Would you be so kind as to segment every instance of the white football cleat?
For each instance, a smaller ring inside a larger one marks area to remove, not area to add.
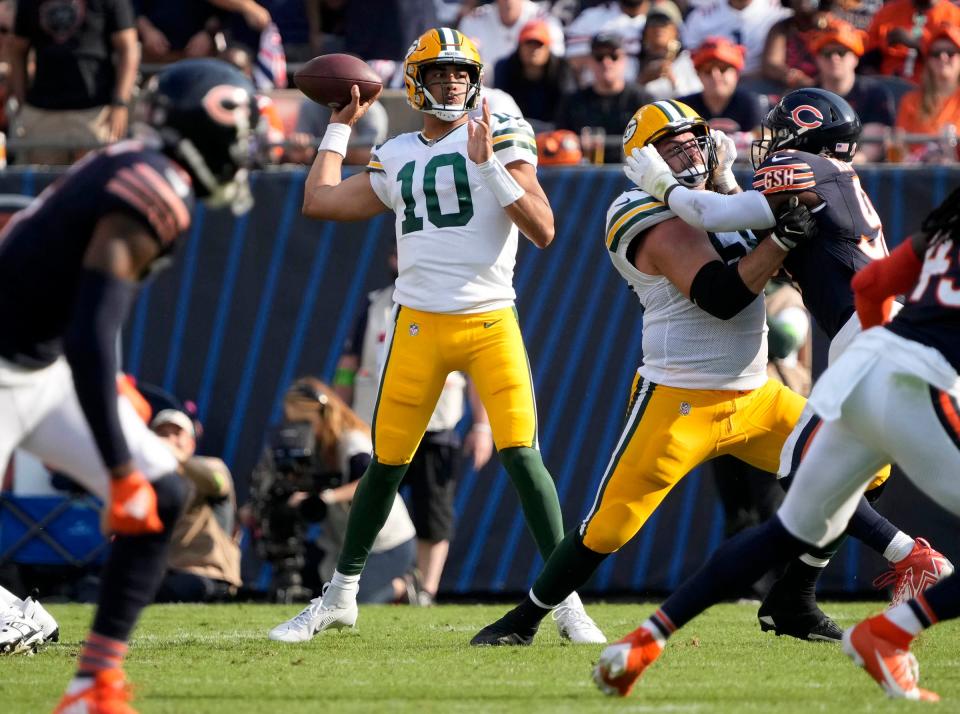
[[[322,597],[312,599],[308,606],[293,618],[273,628],[269,633],[269,639],[276,641],[293,643],[309,641],[315,635],[325,630],[350,628],[354,628],[358,615],[358,608],[355,600],[343,607],[335,606],[324,606]]]
[[[49,612],[36,600],[32,597],[27,597],[22,603],[21,609],[25,618],[31,619],[41,627],[43,634],[43,642],[59,642],[59,627],[57,622]]]
[[[556,623],[560,636],[576,644],[604,644],[608,641],[602,632],[586,612],[578,594],[574,592],[552,611],[552,617]]]
[[[26,653],[32,655],[44,640],[43,631],[41,625],[32,619],[24,616],[17,606],[12,606],[0,612],[0,655]]]

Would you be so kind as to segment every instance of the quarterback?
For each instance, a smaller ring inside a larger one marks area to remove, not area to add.
[[[351,129],[368,105],[361,106],[356,86],[352,104],[334,113],[305,185],[303,214],[327,220],[363,220],[389,210],[394,212],[399,269],[393,314],[372,426],[374,458],[358,485],[336,571],[325,592],[298,615],[270,631],[271,639],[288,642],[305,641],[324,629],[352,627],[357,619],[356,591],[369,550],[390,509],[400,483],[424,433],[449,372],[462,370],[471,377],[488,413],[496,447],[518,493],[525,517],[542,556],[546,559],[564,536],[558,494],[539,452],[533,387],[514,303],[513,274],[519,231],[542,249],[554,240],[554,215],[536,176],[537,157],[533,131],[522,118],[490,113],[485,101],[481,119],[471,120],[467,114],[478,106],[483,66],[474,44],[457,30],[440,28],[427,31],[410,47],[403,65],[408,104],[423,114],[423,131],[396,136],[374,150],[366,171],[341,181],[341,165]],[[576,642],[598,643],[606,641],[573,593],[555,611],[560,634]]]
[[[796,201],[785,202],[778,212],[776,232],[760,241],[749,231],[708,233],[685,223],[663,202],[636,187],[621,194],[609,209],[604,243],[614,266],[644,306],[643,359],[633,386],[626,422],[588,515],[563,541],[547,562],[524,603],[481,631],[471,640],[474,645],[529,645],[548,610],[587,580],[604,559],[624,546],[639,530],[673,487],[692,469],[716,455],[731,454],[763,470],[776,470],[782,446],[803,410],[804,399],[767,375],[766,327],[763,288],[791,250],[811,239],[816,226],[807,208]],[[626,128],[623,145],[628,155],[636,147],[652,146],[663,156],[676,180],[699,192],[729,179],[718,160],[707,124],[692,108],[668,99],[640,107]]]

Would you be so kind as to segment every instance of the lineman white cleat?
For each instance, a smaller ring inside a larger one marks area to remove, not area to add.
[[[39,602],[31,597],[27,597],[22,603],[21,609],[25,618],[31,619],[41,627],[43,634],[43,642],[46,643],[51,641],[55,642],[59,641],[59,628],[58,624],[54,618]]]
[[[355,600],[344,606],[324,606],[322,597],[313,599],[307,607],[293,618],[272,629],[269,634],[269,639],[282,642],[304,642],[310,640],[315,635],[325,630],[333,629],[354,628],[358,615],[358,608]]]
[[[25,617],[18,607],[13,606],[0,611],[0,655],[26,653],[31,655],[44,641],[42,626],[30,618]]]
[[[584,607],[577,593],[572,593],[552,611],[552,616],[556,623],[560,636],[576,644],[603,644],[608,641],[596,624],[585,611]]]

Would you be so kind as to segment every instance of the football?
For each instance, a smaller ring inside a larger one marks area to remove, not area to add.
[[[305,63],[294,75],[294,82],[300,91],[310,99],[320,104],[338,109],[350,102],[350,90],[353,85],[358,85],[361,103],[371,99],[382,89],[382,83],[378,75],[362,60],[351,55],[337,53],[319,56]]]

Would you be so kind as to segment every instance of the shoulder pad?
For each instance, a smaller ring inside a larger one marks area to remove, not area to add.
[[[754,174],[753,188],[767,195],[783,192],[811,190],[816,184],[814,171],[807,159],[809,155],[804,152],[784,151],[777,151],[768,156]]]
[[[666,204],[639,189],[633,189],[624,192],[612,203],[608,211],[606,224],[605,241],[609,251],[616,252],[625,238],[635,235],[675,215]]]

